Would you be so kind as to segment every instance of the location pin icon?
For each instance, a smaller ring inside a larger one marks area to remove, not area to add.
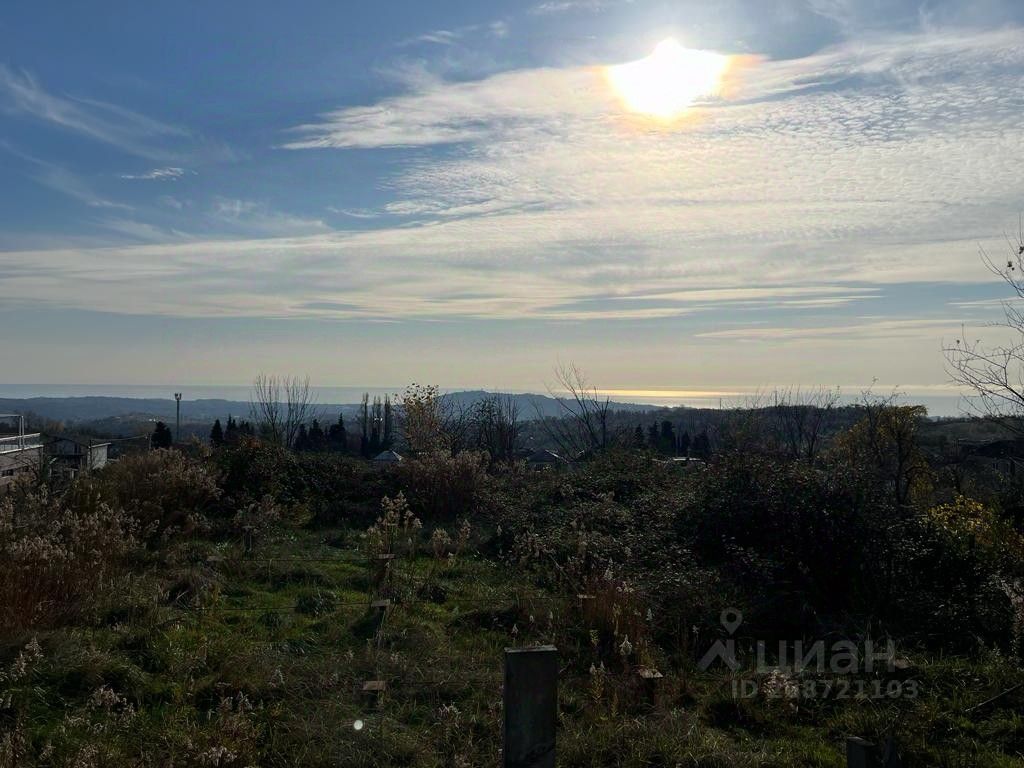
[[[741,612],[734,608],[725,608],[720,615],[720,622],[730,635],[734,634],[742,622],[743,617]]]

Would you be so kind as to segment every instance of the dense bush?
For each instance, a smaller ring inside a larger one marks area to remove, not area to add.
[[[69,494],[74,503],[80,505],[97,500],[124,511],[139,522],[141,535],[150,542],[180,533],[189,533],[202,527],[208,514],[215,511],[221,493],[214,474],[206,464],[177,451],[162,449],[123,458],[73,486]]]
[[[453,456],[445,451],[436,451],[406,459],[397,467],[397,474],[412,509],[424,519],[459,519],[473,515],[485,507],[488,501],[490,484],[487,469],[490,462],[488,454],[481,452],[462,451]]]
[[[212,456],[212,463],[218,470],[220,486],[224,494],[226,503],[246,504],[270,496],[276,501],[286,503],[294,501],[297,495],[296,480],[298,461],[295,454],[275,443],[251,437],[243,437],[238,443],[215,450]]]
[[[125,556],[136,547],[137,523],[130,515],[103,502],[72,505],[45,492],[25,492],[0,501],[0,631],[7,632],[30,628],[47,627],[72,619],[89,609],[112,579],[123,573]]]
[[[397,494],[400,484],[390,468],[382,468],[357,458],[333,454],[306,453],[299,456],[292,484],[293,492],[309,512],[311,520],[316,524],[362,526],[375,518],[380,508],[380,501],[384,496]]]
[[[375,517],[382,497],[397,492],[398,487],[394,475],[357,458],[331,453],[294,453],[275,444],[254,438],[245,438],[239,444],[226,446],[214,451],[211,460],[217,471],[226,506],[237,508],[263,502],[268,498],[278,505],[293,512],[305,513],[314,524],[325,525],[348,524],[361,525]]]
[[[889,633],[929,644],[961,649],[980,640],[1008,645],[1014,620],[1012,603],[1016,572],[1007,566],[1022,559],[1008,552],[1009,532],[993,513],[986,512],[973,522],[963,509],[941,507],[931,513],[898,504],[891,488],[877,482],[877,467],[839,464],[816,469],[805,462],[751,453],[724,455],[698,471],[684,472],[636,454],[609,455],[574,473],[507,473],[501,476],[498,550],[519,564],[532,564],[540,577],[579,592],[608,569],[629,581],[658,620],[654,629],[667,649],[686,645],[686,628],[717,630],[719,611],[728,605],[744,611],[744,628],[762,639],[816,637],[833,634]],[[1001,541],[999,557],[984,539]]]

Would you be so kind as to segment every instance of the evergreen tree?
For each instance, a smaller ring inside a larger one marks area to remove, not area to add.
[[[309,450],[316,451],[324,451],[327,447],[327,441],[326,436],[322,428],[317,419],[313,419],[311,425],[308,435],[309,446]]]
[[[645,445],[645,440],[642,426],[638,424],[635,429],[633,437],[633,441],[635,449],[642,449]]]
[[[154,448],[170,448],[173,444],[173,436],[168,426],[163,421],[158,421],[151,436],[151,446]]]
[[[310,450],[310,438],[305,424],[300,424],[296,436],[293,446],[293,450],[300,452]]]
[[[382,401],[379,397],[374,397],[371,412],[371,428],[369,450],[371,456],[377,455],[383,448],[384,408]]]
[[[693,441],[693,451],[695,455],[703,459],[709,458],[711,453],[711,449],[709,437],[705,428]]]
[[[387,450],[391,448],[393,444],[393,432],[394,428],[393,407],[389,397],[386,394],[383,409],[383,429],[381,439],[381,445],[382,449]]]
[[[684,430],[678,440],[678,454],[682,456],[689,456],[691,444],[689,432]]]
[[[348,438],[344,420],[343,414],[339,413],[338,421],[329,428],[327,437],[329,450],[344,453],[348,453]]]
[[[211,430],[210,437],[210,442],[213,446],[218,447],[224,444],[225,438],[223,430],[219,418],[215,420],[215,421]]]
[[[237,443],[239,439],[239,430],[237,422],[234,419],[232,415],[229,415],[223,437],[226,444],[232,445]]]
[[[360,452],[363,457],[368,457],[370,448],[370,424],[369,393],[363,393],[360,412],[360,425],[361,429],[360,446]]]
[[[653,450],[657,450],[659,442],[659,432],[657,423],[649,425],[647,432],[647,446]]]
[[[670,455],[675,453],[676,443],[673,425],[669,420],[662,420],[661,425],[658,447],[661,452]]]

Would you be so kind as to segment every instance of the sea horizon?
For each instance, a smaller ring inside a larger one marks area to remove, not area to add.
[[[116,384],[0,384],[0,399],[103,397],[141,399],[173,399],[174,393],[181,392],[185,401],[217,399],[242,402],[249,401],[252,389],[250,385]],[[616,402],[647,405],[655,407],[730,408],[755,405],[759,397],[779,389],[791,389],[785,385],[755,388],[741,387],[703,388],[699,389],[625,388],[599,389],[600,393]],[[888,396],[895,393],[901,402],[924,405],[931,417],[952,417],[966,415],[963,396],[952,392],[929,392],[917,388],[877,385],[838,387],[842,404],[853,404],[869,389],[878,396]],[[325,405],[346,405],[358,403],[365,392],[371,397],[398,396],[406,386],[310,385],[315,401]],[[530,395],[551,395],[542,387],[531,389],[510,389],[473,385],[469,386],[439,387],[442,393],[473,391]],[[804,391],[818,390],[815,385],[800,387]]]

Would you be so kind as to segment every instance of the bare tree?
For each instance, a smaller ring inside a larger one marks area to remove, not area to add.
[[[806,390],[789,388],[775,391],[769,410],[773,417],[776,434],[782,448],[790,458],[813,462],[821,448],[825,433],[833,424],[836,406],[839,402],[839,390],[821,388]]]
[[[453,456],[473,447],[473,432],[475,405],[462,399],[448,395],[442,395],[439,401],[442,431],[445,436],[446,443]]]
[[[981,257],[986,267],[1005,282],[1015,294],[1014,298],[1002,302],[1004,320],[988,325],[1004,331],[1008,337],[1005,342],[987,346],[979,339],[968,341],[966,329],[962,329],[961,336],[943,347],[949,373],[953,381],[973,391],[974,397],[965,399],[966,409],[974,414],[997,422],[1013,432],[1024,433],[1024,311],[1018,301],[1024,299],[1024,219],[1019,225],[1015,243],[1007,237],[1007,252],[1005,262],[993,258],[982,248]]]
[[[308,376],[303,378],[287,376],[283,377],[273,376],[261,373],[254,380],[250,406],[253,420],[257,423],[260,432],[273,442],[286,447],[292,447],[300,426],[318,415]]]
[[[569,458],[588,452],[606,450],[616,438],[610,427],[610,398],[601,395],[599,390],[588,382],[582,371],[574,364],[555,368],[556,388],[548,387],[548,392],[562,410],[559,417],[545,417],[536,406],[538,419],[549,436]]]
[[[477,446],[490,454],[492,461],[508,460],[512,457],[517,443],[519,431],[519,407],[514,397],[497,395],[492,395],[479,401],[473,410],[473,422]]]

